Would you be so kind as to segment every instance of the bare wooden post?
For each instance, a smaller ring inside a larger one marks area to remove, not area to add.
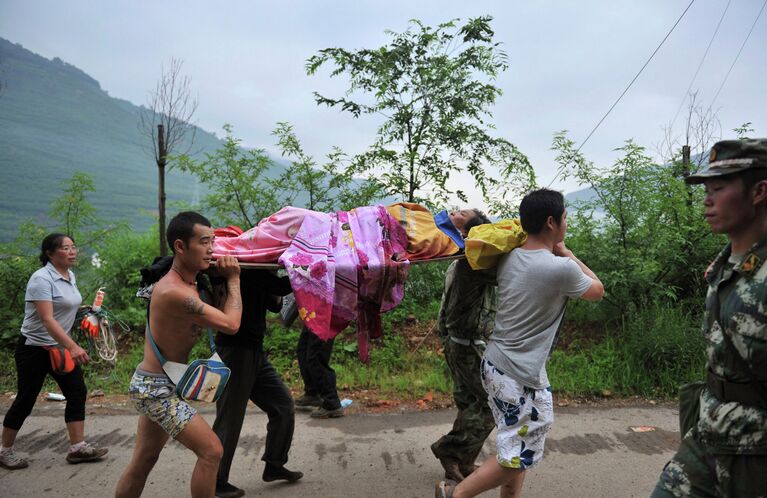
[[[159,224],[160,256],[166,256],[168,252],[168,247],[166,237],[166,226],[165,205],[166,201],[165,186],[165,170],[167,154],[163,124],[158,124],[158,157],[157,162],[159,178],[158,180],[159,220]]]
[[[149,139],[150,151],[158,168],[159,181],[158,204],[160,255],[165,256],[169,251],[166,235],[166,211],[165,172],[168,155],[187,154],[193,142],[196,128],[190,121],[197,107],[197,100],[190,95],[190,78],[181,74],[182,61],[171,58],[169,67],[163,67],[161,75],[154,91],[150,93],[147,103],[140,114],[140,129]]]
[[[682,174],[685,179],[690,175],[690,153],[691,149],[689,145],[684,145],[682,148]],[[692,188],[687,184],[687,192],[688,196],[687,203],[688,207],[692,207],[693,202],[692,195]]]

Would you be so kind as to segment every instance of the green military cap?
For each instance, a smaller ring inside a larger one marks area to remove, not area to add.
[[[755,168],[767,168],[767,138],[757,139],[727,140],[718,142],[711,148],[708,166],[701,171],[685,178],[687,184],[700,184],[709,178],[727,175]]]

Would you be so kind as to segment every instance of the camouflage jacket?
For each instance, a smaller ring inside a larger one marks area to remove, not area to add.
[[[743,258],[731,258],[731,249],[729,245],[720,253],[705,273],[709,285],[703,327],[703,332],[706,343],[707,368],[715,374],[731,382],[748,382],[749,379],[736,362],[724,341],[722,326],[726,329],[734,346],[763,385],[767,386],[767,264],[767,238],[754,245]],[[700,437],[711,446],[715,453],[767,454],[767,410],[734,402],[721,402],[705,388],[701,395],[700,419],[698,429]],[[712,311],[719,300],[719,322]]]
[[[454,262],[449,266],[446,273],[445,282],[438,319],[438,330],[440,335],[472,340],[485,339],[493,329],[496,309],[496,273],[495,268],[484,270],[472,270],[466,260],[462,259]]]

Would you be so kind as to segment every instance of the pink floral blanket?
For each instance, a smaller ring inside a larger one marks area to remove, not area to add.
[[[410,264],[405,258],[407,236],[404,230],[382,205],[357,208],[347,212],[342,211],[332,214],[305,211],[302,225],[278,260],[288,271],[300,316],[306,326],[321,339],[330,340],[356,319],[360,360],[367,363],[369,356],[368,339],[382,336],[380,313],[396,308],[404,295],[404,286]]]
[[[279,257],[291,244],[294,237],[298,232],[307,213],[315,213],[310,210],[288,206],[258,222],[258,225],[236,236],[217,236],[214,241],[213,258],[219,258],[226,255],[232,255],[242,262],[251,262],[270,263],[276,261]]]

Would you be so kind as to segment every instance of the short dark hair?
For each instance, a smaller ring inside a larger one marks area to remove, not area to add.
[[[491,223],[491,220],[479,209],[474,208],[470,210],[475,214],[472,218],[464,224],[463,230],[467,235],[472,227]]]
[[[761,181],[767,180],[767,168],[752,168],[735,174],[740,177],[743,183],[744,187],[744,194],[747,194],[750,189],[757,183]]]
[[[170,220],[166,232],[167,242],[172,252],[175,253],[174,244],[175,240],[181,240],[186,246],[190,239],[194,233],[194,225],[199,224],[207,227],[211,227],[210,221],[199,213],[191,211],[187,211],[179,213]]]
[[[50,260],[49,253],[58,249],[63,245],[63,241],[65,238],[69,238],[74,241],[71,236],[60,233],[51,233],[44,238],[41,245],[41,252],[38,258],[44,267]]]
[[[553,217],[558,226],[565,209],[563,194],[553,190],[543,188],[529,193],[525,196],[520,204],[519,210],[522,227],[528,234],[535,235],[541,232],[549,216]]]

